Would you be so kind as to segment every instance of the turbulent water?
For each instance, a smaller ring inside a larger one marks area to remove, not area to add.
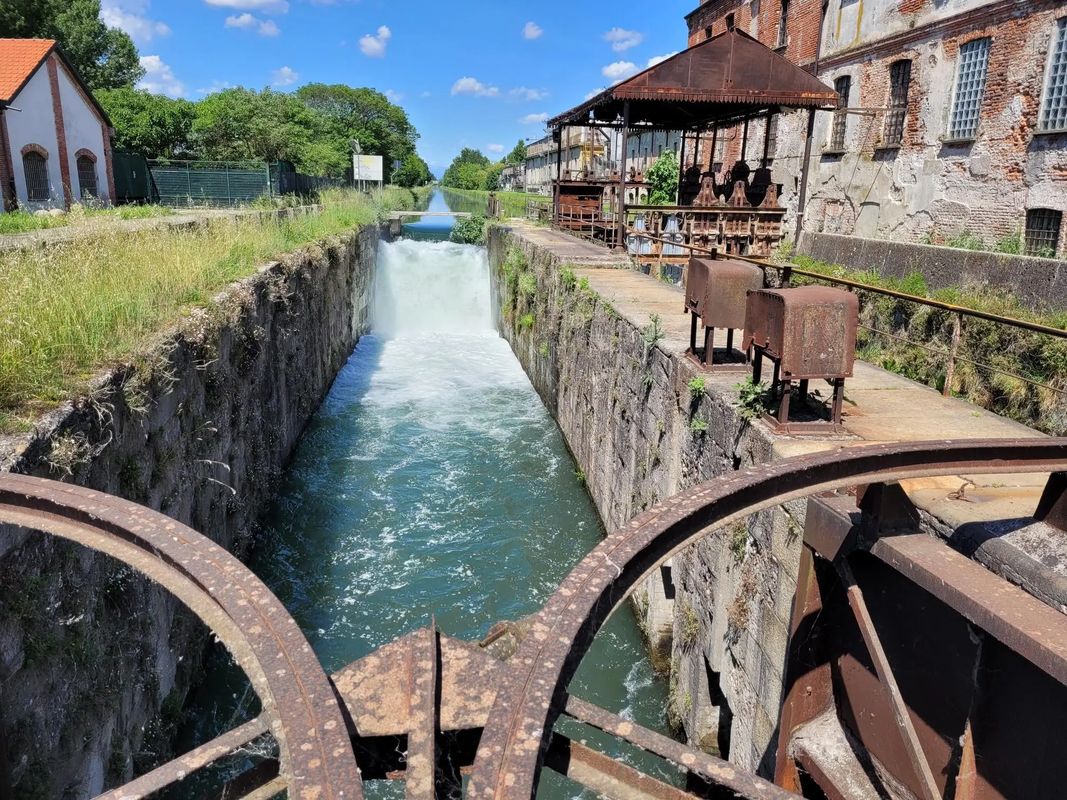
[[[603,532],[559,432],[505,341],[493,330],[485,249],[441,242],[402,240],[380,248],[371,333],[362,338],[304,436],[268,520],[264,540],[252,565],[295,617],[330,672],[433,619],[446,634],[472,639],[482,638],[494,621],[520,618],[537,610],[575,563],[599,541]],[[600,636],[571,689],[578,695],[661,730],[666,690],[652,676],[631,614],[619,612]],[[252,714],[248,708],[231,717],[225,708],[231,684],[217,680],[214,695],[223,699],[208,717],[218,725]],[[544,782],[542,797],[569,797],[576,792],[556,777]]]

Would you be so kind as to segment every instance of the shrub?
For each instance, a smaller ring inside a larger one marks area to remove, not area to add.
[[[449,237],[450,241],[455,243],[484,246],[486,242],[486,234],[487,220],[485,216],[476,214],[469,217],[458,219],[453,227]]]

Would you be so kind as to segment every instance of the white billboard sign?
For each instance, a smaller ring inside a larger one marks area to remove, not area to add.
[[[374,182],[381,183],[384,177],[383,172],[383,156],[354,154],[353,161],[354,180],[357,182]]]

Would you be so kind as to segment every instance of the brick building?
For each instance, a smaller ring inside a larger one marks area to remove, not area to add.
[[[805,229],[908,241],[950,242],[964,236],[978,237],[987,247],[1006,246],[1021,235],[1026,252],[1045,255],[1067,251],[1067,226],[1062,224],[1067,205],[1067,6],[1060,0],[958,0],[948,3],[915,0],[754,0],[707,0],[687,16],[691,46],[734,24],[818,75],[842,95],[844,110],[816,115]],[[767,154],[774,181],[782,184],[784,200],[795,215],[798,183],[806,136],[806,119],[797,113],[772,117]],[[711,137],[705,141],[701,161],[729,169],[741,155],[744,128],[737,126],[716,135],[714,159],[710,159]],[[754,168],[762,158],[767,121],[756,120],[747,125],[746,160]]]

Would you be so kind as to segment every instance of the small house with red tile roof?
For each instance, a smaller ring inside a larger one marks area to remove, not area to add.
[[[106,114],[52,39],[0,39],[0,184],[4,210],[25,209],[69,208],[73,203],[109,204],[115,194],[112,168],[111,125]]]

